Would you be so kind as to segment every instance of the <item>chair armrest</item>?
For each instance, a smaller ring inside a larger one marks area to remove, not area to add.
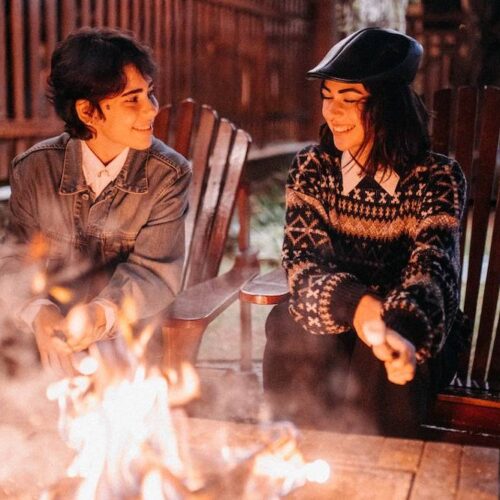
[[[244,284],[240,291],[240,300],[251,303],[257,304],[268,305],[277,304],[287,299],[290,295],[286,275],[284,270],[280,268],[265,274],[257,276]]]
[[[258,274],[259,270],[258,266],[240,267],[234,267],[224,274],[193,286],[181,292],[163,312],[163,326],[174,327],[193,328],[207,325],[224,310],[238,297],[238,293],[242,285],[247,281]]]

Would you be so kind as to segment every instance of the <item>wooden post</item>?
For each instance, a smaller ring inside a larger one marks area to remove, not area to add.
[[[312,38],[312,46],[305,52],[304,56],[309,62],[307,69],[314,67],[324,56],[336,41],[335,34],[334,9],[333,2],[329,0],[317,0],[314,4],[314,15],[311,29],[314,34]],[[306,80],[306,74],[296,77],[304,79],[304,97],[308,104],[308,115],[309,119],[307,125],[303,130],[299,139],[304,140],[317,139],[319,127],[323,120],[321,113],[321,104],[319,96],[319,82],[315,80],[311,81]]]

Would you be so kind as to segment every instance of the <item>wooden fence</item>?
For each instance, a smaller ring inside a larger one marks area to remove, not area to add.
[[[213,106],[221,115],[225,115],[250,132],[257,144],[280,140],[298,140],[304,137],[308,115],[307,101],[303,97],[303,76],[308,68],[314,0],[0,0],[0,180],[6,180],[8,164],[13,156],[38,140],[60,132],[61,125],[44,96],[51,55],[58,41],[80,26],[108,26],[129,30],[153,49],[159,68],[157,95],[161,104],[179,100],[189,96]]]

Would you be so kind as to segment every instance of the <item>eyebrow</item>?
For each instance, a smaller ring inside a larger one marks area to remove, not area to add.
[[[138,89],[133,89],[122,94],[121,93],[121,97],[123,97],[137,94],[143,92],[143,89],[141,88],[136,88]],[[151,82],[148,87],[148,90],[150,90],[154,87],[153,82]]]
[[[352,92],[356,93],[360,95],[364,95],[363,92],[362,92],[357,89],[350,87],[349,88],[341,89],[337,92],[340,94],[346,93],[348,92]]]
[[[351,87],[349,87],[342,89],[338,90],[338,93],[341,94],[349,92],[353,92],[358,94],[360,95],[364,95],[364,93],[355,88]],[[325,90],[331,93],[331,90],[325,85],[324,80],[321,85],[321,90]]]

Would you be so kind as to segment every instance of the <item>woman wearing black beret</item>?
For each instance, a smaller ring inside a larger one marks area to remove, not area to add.
[[[287,204],[283,259],[291,294],[289,302],[273,308],[266,325],[267,340],[264,358],[264,385],[277,417],[292,418],[299,423],[324,428],[352,428],[358,432],[378,432],[391,435],[416,436],[431,397],[453,378],[460,347],[469,335],[458,302],[460,268],[458,239],[467,186],[459,164],[429,150],[428,113],[411,86],[424,50],[416,40],[392,30],[369,28],[356,32],[335,45],[307,76],[321,80],[323,124],[320,143],[299,151],[289,171],[286,193]]]

